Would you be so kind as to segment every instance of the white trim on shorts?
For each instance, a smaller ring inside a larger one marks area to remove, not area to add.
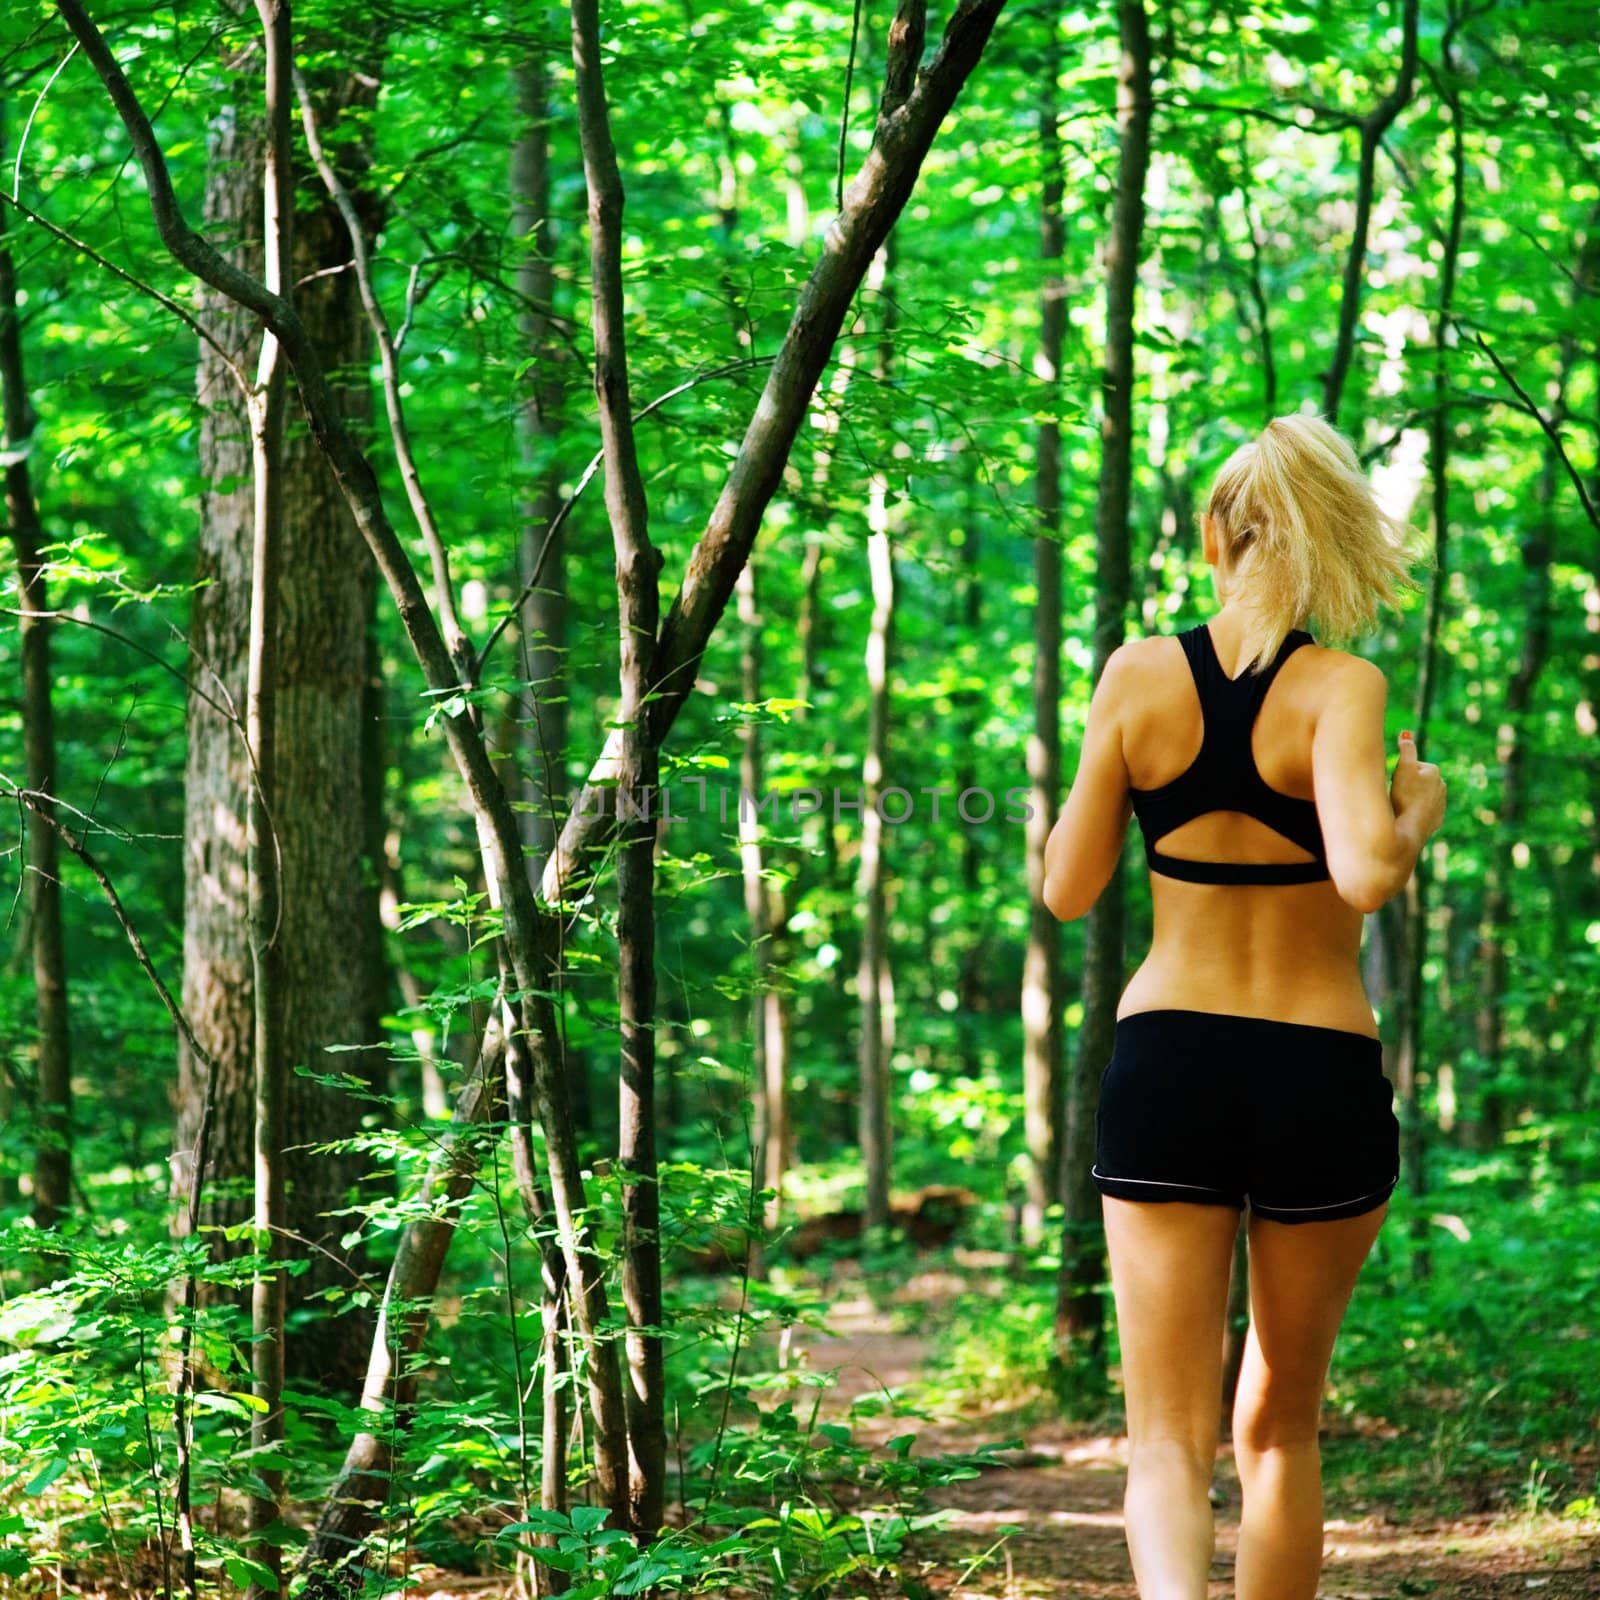
[[[1384,1187],[1356,1197],[1318,1206],[1298,1207],[1267,1205],[1263,1208],[1257,1206],[1253,1197],[1246,1196],[1252,1210],[1302,1214],[1337,1209],[1392,1192],[1401,1175],[1397,1173]],[[1211,1187],[1157,1180],[1113,1176],[1102,1173],[1095,1164],[1091,1169],[1091,1176],[1113,1182],[1162,1187],[1172,1187],[1225,1196],[1232,1198],[1232,1191]]]
[[[1302,1213],[1336,1209],[1391,1192],[1399,1180],[1398,1172],[1384,1187],[1350,1199],[1325,1205],[1305,1207],[1295,1207],[1271,1205],[1266,1206],[1266,1211],[1276,1211]],[[1253,1199],[1251,1209],[1256,1209]]]
[[[1231,1195],[1231,1191],[1210,1186],[1202,1186],[1156,1180],[1119,1177],[1101,1173],[1096,1165],[1091,1168],[1091,1176],[1113,1182],[1189,1189],[1207,1193],[1222,1195]]]

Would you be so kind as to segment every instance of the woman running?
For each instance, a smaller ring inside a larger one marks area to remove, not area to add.
[[[1324,1549],[1318,1419],[1336,1332],[1398,1177],[1398,1124],[1358,960],[1364,918],[1401,890],[1445,810],[1445,783],[1402,731],[1392,783],[1386,781],[1385,677],[1373,663],[1317,643],[1304,625],[1341,640],[1361,635],[1411,580],[1407,529],[1383,513],[1348,441],[1318,418],[1279,417],[1221,468],[1201,528],[1220,608],[1209,623],[1118,647],[1095,688],[1072,792],[1046,846],[1044,903],[1064,921],[1084,916],[1109,882],[1132,814],[1139,819],[1152,881],[1153,944],[1120,997],[1112,1056],[1101,1077],[1093,1178],[1100,1189],[1120,1339],[1130,1452],[1125,1504],[1126,1535],[1141,1600],[1203,1600],[1215,1542],[1209,1490],[1218,1440],[1226,1295],[1235,1236],[1246,1207],[1251,1317],[1231,1427],[1243,1502],[1235,1571],[1237,1600],[1314,1600]]]

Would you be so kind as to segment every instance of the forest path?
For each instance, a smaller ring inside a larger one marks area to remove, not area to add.
[[[1126,1462],[1126,1438],[1092,1434],[1058,1421],[1017,1423],[1003,1413],[929,1418],[886,1405],[880,1412],[851,1418],[854,1437],[866,1444],[914,1431],[913,1456],[974,1449],[989,1441],[1023,1439],[1010,1464],[929,1492],[933,1505],[950,1509],[949,1533],[922,1537],[922,1549],[936,1562],[924,1579],[942,1600],[1137,1600],[1124,1542],[1121,1504]],[[1553,1515],[1473,1515],[1391,1522],[1380,1508],[1338,1505],[1331,1497],[1326,1512],[1326,1557],[1318,1600],[1573,1600],[1600,1597],[1600,1537]],[[826,1391],[819,1419],[843,1421],[856,1397],[917,1382],[929,1350],[926,1336],[896,1330],[907,1306],[930,1305],[971,1285],[949,1272],[919,1274],[898,1291],[889,1308],[880,1308],[846,1281],[828,1314],[829,1337],[808,1330],[794,1337],[813,1371],[835,1370],[837,1386]],[[1223,1444],[1215,1480],[1227,1501],[1216,1509],[1217,1547],[1210,1588],[1212,1600],[1231,1598],[1240,1493],[1229,1446]],[[999,1527],[1020,1525],[976,1572],[962,1572],[972,1554],[1000,1543]]]

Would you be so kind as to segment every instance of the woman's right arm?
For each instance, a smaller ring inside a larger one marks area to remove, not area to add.
[[[1383,729],[1388,686],[1380,669],[1361,657],[1346,657],[1330,703],[1319,715],[1312,743],[1313,786],[1330,874],[1339,896],[1364,914],[1376,911],[1407,884],[1424,843],[1442,822],[1446,790],[1436,764],[1417,761],[1414,741],[1404,736],[1392,788],[1387,783],[1387,752]]]

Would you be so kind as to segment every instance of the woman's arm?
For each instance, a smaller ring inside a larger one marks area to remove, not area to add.
[[[1431,763],[1416,798],[1396,808],[1387,780],[1387,750],[1383,726],[1388,686],[1380,669],[1362,658],[1347,657],[1330,703],[1319,715],[1313,738],[1312,758],[1314,791],[1330,875],[1340,897],[1363,913],[1375,912],[1407,884],[1424,843],[1437,827],[1443,808],[1443,784]]]
[[[1047,908],[1063,922],[1085,916],[1109,882],[1121,854],[1132,809],[1122,748],[1119,708],[1125,693],[1133,643],[1119,646],[1108,659],[1091,698],[1077,769],[1067,800],[1047,840],[1042,897]]]

